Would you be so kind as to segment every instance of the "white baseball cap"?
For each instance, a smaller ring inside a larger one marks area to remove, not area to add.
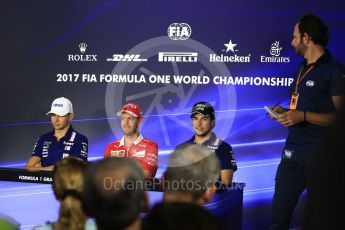
[[[62,97],[56,99],[52,102],[51,109],[46,115],[55,114],[59,116],[64,116],[68,114],[69,113],[73,113],[73,107],[71,102],[69,99]]]

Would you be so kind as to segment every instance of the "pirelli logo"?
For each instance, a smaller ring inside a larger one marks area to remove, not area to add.
[[[198,53],[194,52],[159,52],[158,55],[158,61],[161,62],[197,62],[198,60]]]

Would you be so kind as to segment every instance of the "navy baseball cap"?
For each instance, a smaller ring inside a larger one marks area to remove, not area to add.
[[[213,107],[210,103],[201,101],[203,102],[199,102],[193,105],[191,115],[192,118],[196,113],[199,113],[203,115],[204,116],[211,116],[209,117],[214,118],[215,116],[215,112]]]

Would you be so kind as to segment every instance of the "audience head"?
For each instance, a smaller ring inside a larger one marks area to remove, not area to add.
[[[114,229],[125,229],[131,226],[140,226],[139,215],[142,210],[146,208],[146,198],[144,188],[144,179],[143,172],[134,160],[129,158],[109,158],[98,161],[89,167],[86,175],[83,195],[85,208],[86,212],[92,217],[94,217],[97,225],[97,228],[101,230]]]
[[[53,191],[56,198],[61,203],[58,220],[55,224],[55,229],[84,229],[86,219],[87,219],[82,207],[81,194],[83,187],[84,176],[86,171],[86,166],[84,162],[76,158],[70,157],[63,159],[55,164],[53,172]]]
[[[165,193],[164,197],[166,201],[180,201],[191,202],[199,204],[202,204],[209,201],[212,197],[215,191],[215,182],[218,181],[220,169],[220,162],[216,155],[208,149],[202,145],[192,144],[176,150],[170,155],[167,171],[164,176],[163,188]]]
[[[156,205],[146,217],[143,222],[143,230],[161,229],[168,230],[213,230],[220,229],[219,224],[216,218],[211,214],[205,210],[201,207],[197,205],[189,203],[172,203],[161,203]]]

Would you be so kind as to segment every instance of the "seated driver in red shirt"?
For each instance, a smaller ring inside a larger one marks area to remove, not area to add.
[[[124,105],[120,111],[115,115],[121,116],[121,128],[124,134],[125,135],[121,139],[107,145],[104,156],[105,158],[110,157],[125,157],[132,158],[136,159],[143,170],[145,178],[151,178],[155,176],[157,170],[158,162],[158,146],[156,143],[145,138],[139,133],[138,128],[142,121],[142,113],[141,108],[138,104],[134,103],[129,103]]]

